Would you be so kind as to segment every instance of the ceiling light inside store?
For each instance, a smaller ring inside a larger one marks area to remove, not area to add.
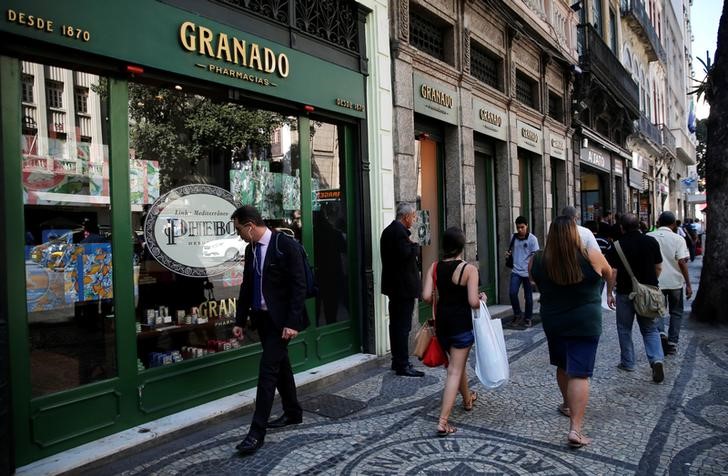
[[[174,88],[179,91],[181,91],[183,89],[181,85],[175,85]]]

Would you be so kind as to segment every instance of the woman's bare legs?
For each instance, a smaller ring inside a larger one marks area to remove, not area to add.
[[[563,408],[569,408],[569,404],[567,396],[567,391],[569,378],[564,369],[557,367],[556,375],[558,386],[562,396],[563,402]]]
[[[567,401],[569,405],[570,413],[570,429],[568,438],[569,442],[572,446],[582,446],[591,442],[591,440],[582,434],[582,427],[583,419],[589,396],[589,379],[585,377],[569,377],[567,385]]]
[[[470,349],[470,347],[463,349],[458,349],[451,346],[449,354],[449,365],[447,371],[447,376],[443,393],[442,403],[438,430],[446,430],[447,421],[453,408],[458,391],[460,391],[464,396],[468,394],[466,374],[465,368]],[[466,384],[463,389],[463,382]]]

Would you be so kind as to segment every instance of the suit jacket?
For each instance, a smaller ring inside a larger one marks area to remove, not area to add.
[[[285,327],[300,331],[310,325],[305,306],[306,282],[304,266],[299,246],[294,239],[283,233],[272,231],[263,266],[263,274],[262,291],[269,314],[276,328],[281,330]],[[258,324],[250,313],[253,300],[254,261],[253,257],[254,247],[252,243],[245,248],[245,263],[241,288],[236,311],[236,325],[243,327],[249,318],[252,317],[254,327]]]
[[[395,220],[382,231],[380,245],[382,265],[382,293],[390,297],[401,298],[419,298],[421,290],[421,285],[417,260],[419,252],[419,246],[409,240],[410,233],[401,222]]]

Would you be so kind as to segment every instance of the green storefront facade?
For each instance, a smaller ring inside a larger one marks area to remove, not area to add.
[[[202,272],[167,251],[166,260],[159,259],[149,225],[166,197],[180,197],[191,215],[209,213],[210,197],[222,189],[226,201],[218,216],[241,203],[256,203],[271,226],[293,235],[304,244],[319,281],[320,295],[306,302],[312,325],[289,345],[295,372],[366,350],[370,297],[371,242],[367,239],[370,220],[366,133],[367,64],[363,26],[368,11],[353,2],[333,2],[336,12],[309,12],[322,2],[302,1],[264,3],[267,9],[237,6],[232,1],[134,0],[118,3],[77,0],[72,2],[14,1],[4,2],[0,54],[2,233],[3,310],[0,331],[9,344],[6,355],[10,398],[1,400],[10,422],[14,466],[20,466],[96,439],[256,385],[259,348],[254,330],[240,343],[230,334],[241,277],[243,245],[226,227],[226,218],[178,228],[173,219],[158,234],[173,243],[178,236],[189,238],[187,256]],[[339,24],[326,26],[325,18],[335,13]]]

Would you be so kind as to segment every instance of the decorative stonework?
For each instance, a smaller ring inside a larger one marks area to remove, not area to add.
[[[556,90],[561,94],[563,94],[564,83],[563,80],[563,75],[554,69],[550,67],[546,69],[546,80],[547,84],[551,86],[552,88]]]
[[[399,17],[400,39],[404,42],[409,42],[409,0],[400,0],[399,5]]]
[[[539,60],[537,56],[524,48],[523,46],[515,42],[512,48],[512,58],[523,68],[538,77],[540,76],[539,71]]]
[[[504,50],[504,36],[502,30],[492,23],[478,15],[471,15],[471,33],[486,44],[501,52]]]
[[[470,56],[470,31],[468,28],[464,28],[463,31],[463,72],[470,74],[470,65],[471,61]]]

